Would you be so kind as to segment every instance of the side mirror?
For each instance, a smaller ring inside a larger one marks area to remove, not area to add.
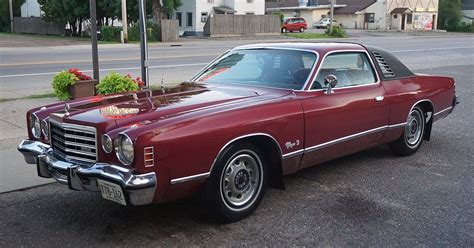
[[[327,87],[327,90],[324,92],[327,94],[332,94],[333,92],[332,88],[334,88],[337,84],[337,77],[331,74],[332,75],[329,75],[324,78],[324,82]]]

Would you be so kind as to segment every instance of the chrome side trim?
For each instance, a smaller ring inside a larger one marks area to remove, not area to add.
[[[183,177],[174,179],[171,180],[171,184],[177,184],[186,182],[196,180],[202,179],[206,178],[210,176],[210,172],[205,172],[207,173],[202,173],[200,174]]]
[[[388,129],[392,129],[401,127],[405,127],[406,125],[406,123],[400,123],[398,124],[388,125]]]
[[[377,81],[373,83],[361,85],[348,86],[344,87],[333,88],[333,90],[344,89],[349,88],[364,87],[377,85],[381,83],[380,76],[379,76],[374,63],[370,55],[366,50],[351,49],[349,50],[336,50],[328,52],[325,54],[321,61],[318,69],[316,73],[314,76],[315,80],[320,71],[322,65],[327,56],[332,54],[339,53],[365,53],[367,56],[372,66],[372,68],[375,74]],[[311,90],[312,87],[314,83],[314,79],[310,84],[307,90],[307,91],[312,92],[323,91],[327,89],[319,89]]]
[[[452,109],[454,107],[449,107],[447,108],[442,110],[434,114],[434,116],[436,116],[443,113]]]
[[[286,159],[292,157],[300,155],[304,153],[304,149],[299,149],[301,150],[298,150],[282,155],[282,159]]]
[[[384,126],[372,129],[358,133],[343,137],[337,139],[313,146],[304,149],[304,152],[311,152],[317,150],[336,144],[350,140],[364,136],[370,134],[385,130],[389,127],[387,126]]]

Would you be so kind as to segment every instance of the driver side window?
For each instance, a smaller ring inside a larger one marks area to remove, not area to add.
[[[337,79],[337,86],[334,88],[339,88],[352,86],[372,84],[377,81],[374,70],[368,58],[366,53],[360,52],[345,52],[341,53],[336,53],[328,55],[324,60],[321,66],[311,89],[322,89],[327,88],[323,80],[329,75],[334,75]]]

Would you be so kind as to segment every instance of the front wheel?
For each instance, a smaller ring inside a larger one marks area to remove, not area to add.
[[[241,143],[232,145],[224,150],[217,160],[202,193],[202,205],[209,214],[224,222],[232,222],[240,220],[248,216],[254,212],[260,203],[264,195],[267,183],[267,174],[265,158],[257,147],[248,143]]]
[[[404,132],[399,139],[389,144],[389,147],[394,154],[401,156],[407,156],[413,154],[420,148],[423,141],[424,134],[426,125],[425,117],[423,111],[419,107],[415,107],[410,113],[408,117]]]
[[[287,31],[288,30],[284,27],[283,29],[282,27],[282,33],[286,33]]]
[[[299,33],[303,33],[304,32],[304,28],[302,26],[299,31],[301,32]]]

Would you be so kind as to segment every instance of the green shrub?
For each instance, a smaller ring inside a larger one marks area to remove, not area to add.
[[[157,24],[149,22],[148,24],[147,22],[147,37],[148,41],[159,41],[160,39],[160,26]],[[137,22],[132,24],[128,31],[129,40],[132,41],[140,41],[140,34],[139,23]]]
[[[329,26],[325,32],[325,34],[326,34],[332,37],[337,37],[341,38],[345,37],[346,32],[345,31],[341,26],[333,26],[332,35],[329,31]]]
[[[120,36],[121,28],[117,27],[109,26],[102,26],[100,30],[100,36],[102,41],[110,41],[108,42],[120,41]]]
[[[137,83],[135,83],[133,79],[131,77],[127,76],[123,76],[115,72],[113,72],[102,79],[100,83],[96,86],[97,92],[97,94],[105,95],[107,94],[122,93],[132,91],[138,91],[140,88]]]
[[[63,71],[57,74],[56,74],[54,78],[52,83],[53,89],[54,94],[61,100],[63,101],[71,99],[71,95],[69,91],[70,86],[73,85],[78,78],[75,74],[65,71]]]

